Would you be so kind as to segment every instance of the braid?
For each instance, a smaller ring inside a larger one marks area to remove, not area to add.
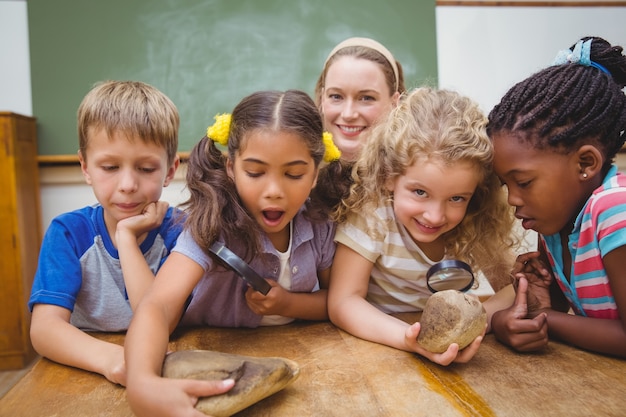
[[[626,57],[622,55],[622,47],[613,47],[602,38],[592,38],[591,60],[602,65],[611,72],[610,76],[596,68],[574,64],[568,64],[548,67],[512,87],[489,114],[488,134],[492,135],[498,131],[524,132],[524,138],[540,149],[550,147],[566,152],[572,151],[584,143],[592,143],[602,151],[606,159],[606,169],[621,148],[625,138],[623,133],[626,128],[626,97],[622,90],[626,81]]]
[[[620,46],[611,46],[610,43],[603,39],[598,37],[586,37],[581,40],[585,41],[593,38],[592,45],[591,57],[593,61],[600,63],[609,70],[614,82],[618,84],[622,90],[626,85],[626,60],[622,53],[624,48]]]

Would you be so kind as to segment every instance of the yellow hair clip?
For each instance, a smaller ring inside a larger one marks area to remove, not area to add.
[[[214,117],[215,123],[207,128],[207,137],[214,141],[223,146],[227,146],[232,116],[231,114],[225,114],[219,114]]]
[[[341,157],[341,152],[338,148],[334,143],[332,134],[328,132],[323,132],[323,141],[325,148],[325,152],[323,160],[328,163],[337,160]]]

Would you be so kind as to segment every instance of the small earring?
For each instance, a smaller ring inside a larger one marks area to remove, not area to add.
[[[586,179],[587,177],[588,179],[588,174],[585,172],[583,172],[582,175],[582,177]]]

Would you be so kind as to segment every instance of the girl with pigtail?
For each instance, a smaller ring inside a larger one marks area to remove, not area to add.
[[[512,87],[490,113],[488,131],[495,148],[494,169],[508,190],[508,201],[525,228],[539,232],[538,250],[519,256],[513,270],[517,289],[512,306],[493,315],[491,325],[498,339],[519,351],[532,351],[544,348],[551,337],[588,350],[626,358],[626,210],[626,178],[612,162],[624,144],[626,127],[626,59],[621,46],[614,46],[600,37],[585,37],[569,49],[559,52],[553,65],[538,72]]]
[[[321,170],[338,163],[340,153],[329,134],[325,133],[317,107],[306,93],[294,90],[284,92],[268,91],[254,93],[242,100],[229,115],[220,115],[190,154],[187,176],[190,199],[183,205],[188,215],[184,230],[170,256],[160,270],[151,289],[137,310],[127,335],[125,348],[128,373],[128,400],[136,415],[184,415],[184,410],[191,412],[199,397],[222,393],[232,388],[234,381],[197,381],[168,379],[159,377],[170,334],[177,324],[231,327],[250,327],[285,324],[295,319],[328,320],[326,300],[331,266],[335,251],[333,222],[328,219],[331,208],[323,205],[323,190],[319,191],[316,198],[309,197]],[[214,244],[222,245],[246,261],[271,287],[266,295],[251,288],[232,270],[222,265],[210,250]],[[215,142],[226,148],[224,153]]]

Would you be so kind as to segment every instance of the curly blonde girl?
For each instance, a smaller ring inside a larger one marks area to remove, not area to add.
[[[443,235],[446,256],[464,260],[476,270],[482,271],[496,291],[510,282],[509,273],[514,258],[513,249],[517,243],[512,231],[514,220],[512,209],[507,203],[505,193],[492,169],[493,147],[486,133],[487,119],[474,101],[455,92],[428,88],[417,88],[407,93],[396,108],[374,130],[352,172],[352,184],[349,194],[335,212],[335,219],[342,222],[350,212],[358,212],[365,215],[387,201],[393,200],[393,196],[387,185],[396,178],[406,173],[407,169],[420,160],[432,161],[450,166],[460,163],[471,163],[480,173],[480,181],[470,201],[465,217],[459,225]]]

